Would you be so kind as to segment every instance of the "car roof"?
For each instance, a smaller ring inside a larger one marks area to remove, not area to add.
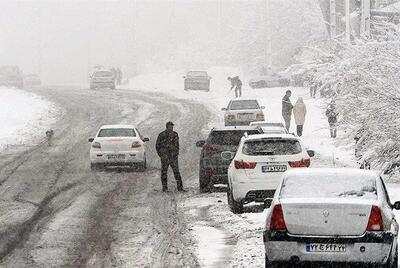
[[[226,131],[243,130],[260,130],[260,127],[258,126],[224,126],[222,127],[216,127],[212,128],[212,131]]]
[[[241,97],[235,99],[231,99],[231,103],[233,101],[257,101],[258,103],[258,100],[253,98],[254,99],[246,98],[239,98]]]
[[[104,125],[100,127],[100,129],[104,129],[117,128],[129,128],[127,129],[137,128],[133,125],[128,125],[116,124],[114,125]]]
[[[352,168],[300,168],[297,169],[291,169],[284,173],[284,177],[293,176],[305,176],[309,175],[318,176],[343,176],[348,177],[355,176],[359,177],[361,176],[366,178],[367,179],[375,178],[379,178],[378,172],[371,170],[360,169]]]
[[[262,121],[253,121],[255,122],[251,122],[250,125],[262,124],[269,125],[274,125],[274,126],[278,125],[283,126],[283,123],[282,122],[278,122]]]
[[[293,139],[300,140],[299,138],[290,134],[283,134],[276,133],[278,134],[274,134],[270,133],[272,134],[259,134],[251,135],[245,138],[245,140],[254,140],[266,138],[274,138],[289,139]]]

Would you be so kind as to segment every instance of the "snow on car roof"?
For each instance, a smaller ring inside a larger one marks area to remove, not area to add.
[[[220,127],[215,127],[211,130],[217,131],[234,130],[256,130],[260,128],[257,126],[222,126]]]
[[[274,134],[270,133],[272,134],[259,134],[251,135],[244,139],[249,140],[254,140],[266,138],[277,138],[288,139],[292,139],[299,140],[299,138],[290,134]]]
[[[131,129],[136,127],[133,125],[123,125],[117,124],[115,125],[103,125],[100,129],[118,128],[127,128]]]
[[[327,176],[343,176],[347,177],[356,176],[363,176],[367,179],[373,178],[377,178],[378,174],[374,171],[370,170],[350,168],[313,168],[303,169],[299,168],[301,169],[291,169],[284,173],[284,177],[295,176],[304,176],[311,175],[316,176],[314,175]],[[256,136],[257,135],[253,135],[252,137]]]

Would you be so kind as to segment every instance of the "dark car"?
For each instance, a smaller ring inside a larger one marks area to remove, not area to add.
[[[211,77],[204,71],[189,71],[186,76],[182,77],[184,78],[184,90],[200,90],[209,91],[210,89],[210,83]]]
[[[290,85],[290,78],[279,74],[274,74],[270,75],[266,75],[253,78],[249,80],[249,84],[251,88],[255,89],[256,88],[261,88],[282,87],[286,87]]]
[[[8,86],[20,88],[23,88],[23,76],[22,72],[18,66],[1,66],[0,69],[0,86]]]
[[[231,126],[232,127],[227,127],[213,128],[209,134],[207,139],[196,142],[196,147],[202,147],[202,148],[199,166],[199,182],[200,192],[207,192],[212,190],[214,184],[227,184],[227,172],[230,161],[223,159],[221,155],[222,151],[227,151],[236,152],[238,146],[242,137],[247,133],[249,135],[262,133],[262,129],[254,126],[239,126],[235,127]]]

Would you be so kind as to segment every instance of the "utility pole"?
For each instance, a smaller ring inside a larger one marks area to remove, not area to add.
[[[329,5],[330,15],[330,38],[331,40],[335,38],[336,36],[336,1],[334,0],[329,0],[330,6]]]
[[[265,11],[266,17],[266,35],[267,33],[266,42],[266,57],[267,74],[271,74],[272,70],[272,47],[271,30],[271,26],[270,13],[271,15],[270,9],[270,5],[269,1],[271,0],[265,0],[266,2],[265,1],[266,13]]]
[[[369,38],[370,36],[370,14],[371,4],[371,0],[361,0],[361,16],[360,35],[362,37]]]
[[[350,0],[345,0],[345,33],[345,39],[346,43],[350,43]]]

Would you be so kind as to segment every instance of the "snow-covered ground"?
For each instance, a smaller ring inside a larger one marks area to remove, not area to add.
[[[45,132],[55,121],[59,111],[55,104],[46,100],[39,96],[22,90],[3,87],[0,87],[0,98],[1,102],[0,109],[0,125],[2,126],[0,130],[0,152],[11,146],[20,145],[32,145],[43,139],[45,136]]]
[[[264,251],[262,239],[262,233],[266,211],[259,207],[249,207],[246,213],[239,215],[232,214],[229,210],[225,193],[218,192],[209,194],[200,194],[195,197],[191,197],[181,202],[180,206],[191,223],[191,232],[198,243],[196,247],[201,265],[205,267],[221,267],[219,262],[229,253],[231,258],[228,262],[230,267],[263,267],[264,259]],[[308,148],[316,151],[316,156],[312,161],[312,167],[331,167],[338,166],[353,167],[357,166],[354,156],[354,145],[349,143],[345,129],[338,129],[338,139],[330,138],[328,124],[325,114],[326,102],[322,99],[310,99],[308,88],[283,88],[251,89],[247,84],[246,79],[241,79],[244,83],[243,92],[243,98],[256,98],[265,108],[266,121],[282,121],[281,112],[281,100],[287,89],[293,90],[291,100],[294,105],[298,97],[303,97],[307,110],[306,121],[304,126],[303,141]],[[204,138],[213,125],[223,125],[223,114],[221,108],[226,106],[230,99],[234,98],[234,93],[229,91],[230,84],[226,77],[241,74],[234,68],[215,67],[208,70],[211,79],[211,92],[189,91],[183,91],[183,72],[152,74],[138,76],[130,80],[130,89],[148,90],[170,94],[179,98],[194,100],[202,103],[215,114],[215,118],[204,132]],[[388,187],[393,200],[400,200],[400,185],[390,183]],[[292,121],[290,132],[295,132],[294,117]],[[225,244],[228,248],[220,246],[227,240]],[[220,230],[228,232],[227,234]]]

